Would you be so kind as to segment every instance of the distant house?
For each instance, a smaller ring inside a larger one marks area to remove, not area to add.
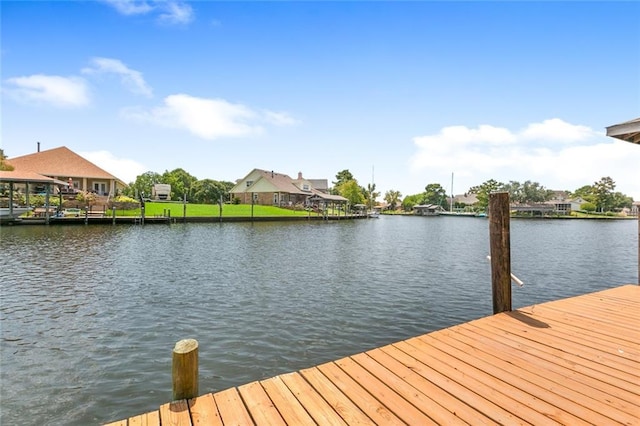
[[[476,194],[465,193],[465,194],[454,195],[453,202],[455,204],[463,204],[467,206],[471,206],[475,205],[478,201]],[[450,204],[451,200],[451,197],[448,197],[448,201]]]
[[[560,215],[569,215],[572,210],[572,206],[570,200],[568,199],[569,195],[567,191],[559,190],[554,190],[550,199],[543,203],[551,207],[553,213]]]
[[[273,205],[280,206],[291,206],[307,203],[311,197],[321,200],[333,202],[347,200],[342,197],[336,196],[329,196],[327,179],[304,179],[299,172],[296,180],[285,174],[259,169],[254,169],[243,178],[238,180],[236,184],[230,191],[232,199],[239,199],[240,203],[247,204]]]
[[[428,204],[424,205],[415,205],[413,208],[414,215],[423,216],[435,216],[441,214],[439,213],[445,210],[439,205],[433,204]]]
[[[587,202],[587,201],[580,197],[579,197],[572,199],[568,200],[571,206],[571,210],[581,210],[581,205]]]
[[[64,146],[18,157],[6,159],[8,163],[14,167],[14,171],[22,173],[35,173],[61,181],[65,182],[74,190],[90,191],[102,196],[114,195],[126,186],[124,182]]]

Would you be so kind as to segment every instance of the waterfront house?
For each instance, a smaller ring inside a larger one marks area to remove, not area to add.
[[[551,207],[553,211],[553,213],[561,215],[566,215],[570,214],[573,209],[572,206],[571,201],[568,199],[569,195],[566,191],[553,191],[553,194],[550,200],[544,203]]]
[[[38,144],[38,152],[31,154],[7,159],[7,163],[14,167],[14,171],[22,173],[35,173],[65,182],[69,185],[69,189],[93,192],[100,196],[114,196],[127,185],[124,182],[64,146],[52,149],[40,151]]]
[[[235,186],[230,190],[231,198],[239,200],[240,203],[249,204],[271,205],[289,207],[307,204],[312,196],[316,200],[321,200],[327,202],[347,202],[344,197],[328,195],[328,185],[326,179],[305,179],[300,171],[296,180],[285,174],[259,169],[254,169],[243,178],[238,180]]]
[[[439,213],[445,210],[439,205],[433,204],[428,204],[424,205],[417,205],[413,207],[414,215],[425,216],[435,216],[441,214]]]
[[[581,197],[578,197],[568,200],[570,204],[570,207],[572,211],[576,211],[581,210],[581,205],[588,202],[587,201]]]

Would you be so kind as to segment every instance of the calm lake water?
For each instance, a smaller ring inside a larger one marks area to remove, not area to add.
[[[0,231],[1,308],[1,424],[82,425],[109,422],[152,410],[171,399],[171,351],[176,341],[192,337],[200,342],[200,393],[210,392],[310,366],[492,313],[488,222],[485,218],[433,217],[383,217],[379,219],[332,222],[188,224],[133,226],[4,226]],[[514,308],[637,282],[637,221],[511,220],[512,272],[525,282],[524,288],[513,288]]]

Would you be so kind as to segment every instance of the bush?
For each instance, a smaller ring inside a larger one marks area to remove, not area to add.
[[[119,195],[115,197],[111,200],[115,203],[138,203],[138,201],[133,198],[123,195]]]
[[[80,191],[76,196],[76,200],[80,202],[82,202],[88,205],[93,204],[96,200],[96,194],[91,192],[84,191]]]
[[[581,204],[580,209],[587,212],[594,212],[596,209],[596,205],[592,203],[588,202],[584,202],[586,203]]]

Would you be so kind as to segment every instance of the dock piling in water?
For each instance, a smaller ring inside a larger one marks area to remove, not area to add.
[[[194,339],[184,339],[177,342],[173,350],[172,365],[173,401],[177,400],[195,398],[198,394],[198,342]]]
[[[494,314],[512,310],[511,289],[510,242],[510,225],[509,194],[506,192],[495,192],[490,194],[489,206],[490,234],[490,247],[493,305],[493,310]]]

